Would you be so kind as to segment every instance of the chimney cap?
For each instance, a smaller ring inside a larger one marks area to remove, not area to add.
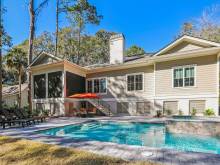
[[[119,38],[125,38],[123,34],[121,33],[117,33],[119,34],[115,34],[110,37],[110,40],[113,40]]]

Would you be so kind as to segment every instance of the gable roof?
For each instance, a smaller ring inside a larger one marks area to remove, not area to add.
[[[199,38],[186,35],[184,35],[179,38],[175,40],[169,44],[165,47],[158,51],[155,55],[156,56],[160,55],[165,54],[171,50],[172,49],[176,47],[184,42],[186,42],[192,45],[200,45],[196,47],[199,48],[199,46],[204,47],[202,48],[206,47],[204,48],[213,47],[219,47],[220,45],[220,43],[215,42]]]
[[[51,54],[46,52],[41,52],[33,61],[29,66],[29,67],[33,66],[39,62],[46,57],[48,57],[55,60],[56,61],[62,61],[62,59]]]

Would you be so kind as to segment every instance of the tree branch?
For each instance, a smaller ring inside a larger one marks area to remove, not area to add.
[[[44,6],[48,4],[49,0],[44,0],[44,1],[40,3],[38,7],[34,10],[36,17],[38,15]]]

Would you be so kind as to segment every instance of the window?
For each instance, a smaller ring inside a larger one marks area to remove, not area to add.
[[[94,93],[99,93],[99,86],[100,88],[99,83],[100,85],[99,81],[100,83],[99,79],[94,79]]]
[[[51,98],[57,98],[62,97],[62,72],[60,71],[58,72],[48,73],[48,97]]]
[[[105,78],[101,78],[100,81],[100,93],[106,93],[106,79]]]
[[[130,91],[134,91],[143,90],[143,74],[135,74],[133,75],[127,75],[127,90]]]
[[[40,74],[42,75],[35,75],[33,79],[35,80],[33,80],[34,82],[34,97],[35,99],[39,99],[46,98],[46,75],[44,74]]]
[[[88,80],[87,83],[87,92],[92,93],[92,83],[93,81],[92,80]]]
[[[189,68],[185,68],[184,75],[184,82],[185,86],[194,86],[194,67],[187,67]]]
[[[193,66],[185,66],[187,67],[182,67],[174,68],[173,73],[173,86],[176,87],[183,87],[194,86],[195,84],[195,67]]]
[[[87,92],[102,93],[106,93],[107,91],[107,89],[106,78],[97,78],[95,79],[87,80]]]
[[[183,87],[183,68],[178,68],[180,69],[174,69],[174,87]]]

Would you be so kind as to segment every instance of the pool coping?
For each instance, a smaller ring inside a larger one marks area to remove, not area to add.
[[[54,136],[48,135],[36,134],[37,131],[42,131],[48,129],[59,127],[76,124],[80,124],[93,121],[117,121],[117,118],[87,118],[83,119],[75,118],[71,118],[75,120],[67,123],[62,122],[62,119],[59,118],[48,121],[48,126],[47,123],[39,124],[39,128],[38,126],[26,128],[16,128],[8,129],[4,130],[0,129],[0,135],[3,135],[32,140],[43,142],[49,144],[53,144],[60,145],[66,147],[72,147],[84,150],[103,155],[113,156],[114,157],[118,157],[127,160],[148,160],[161,163],[178,165],[186,163],[190,164],[209,164],[211,165],[216,164],[220,164],[220,155],[216,154],[203,153],[199,152],[188,152],[180,151],[172,149],[163,149],[151,147],[120,144],[109,142],[103,142],[91,140],[88,141],[84,140],[78,140],[71,138]],[[156,121],[146,121],[146,118],[143,123],[151,123]],[[156,122],[164,123],[164,121],[158,120]],[[142,122],[134,119],[134,122]],[[117,122],[123,122],[122,120]],[[131,121],[125,120],[127,122]],[[52,122],[55,121],[55,123]]]

